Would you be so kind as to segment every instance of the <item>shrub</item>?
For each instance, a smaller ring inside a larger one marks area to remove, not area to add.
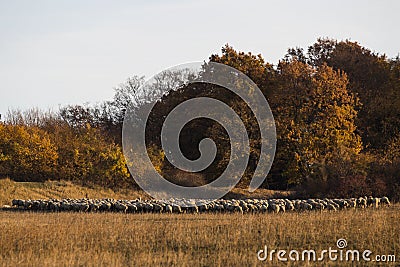
[[[106,139],[99,129],[93,128],[88,125],[78,129],[73,128],[67,125],[59,125],[52,135],[53,140],[57,144],[59,155],[58,163],[60,167],[57,170],[60,178],[71,180],[85,184],[98,184],[104,186],[111,187],[124,186],[131,183],[130,175],[127,168],[121,147]]]
[[[3,176],[8,176],[17,181],[42,181],[49,178],[54,178],[54,171],[57,166],[57,162],[58,156],[56,147],[46,132],[36,127],[17,126],[0,124],[0,174]]]

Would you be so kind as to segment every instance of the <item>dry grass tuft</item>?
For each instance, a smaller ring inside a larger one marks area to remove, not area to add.
[[[81,266],[197,266],[271,266],[271,262],[259,262],[255,253],[266,245],[272,249],[311,249],[320,250],[336,246],[336,240],[343,237],[347,240],[349,249],[369,249],[378,254],[396,254],[400,260],[399,224],[400,216],[400,207],[396,205],[389,208],[344,211],[331,213],[327,212],[309,212],[299,213],[239,215],[235,214],[163,214],[57,213],[0,212],[0,265],[11,266],[62,266],[66,265]],[[338,263],[329,263],[327,261],[314,266],[334,266]],[[274,262],[273,266],[288,265]],[[289,267],[297,264],[289,263]]]

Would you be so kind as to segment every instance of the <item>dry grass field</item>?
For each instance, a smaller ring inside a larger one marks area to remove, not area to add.
[[[371,258],[378,254],[395,254],[400,262],[400,206],[395,205],[389,208],[357,210],[349,210],[337,212],[314,212],[271,214],[129,214],[103,213],[60,213],[0,212],[0,266],[309,266],[377,266],[376,262],[369,263],[333,262],[328,261],[313,263],[307,261],[282,263],[275,259],[272,263],[268,261],[260,262],[257,258],[257,252],[266,245],[271,249],[294,249],[298,250],[311,249],[318,251],[331,247],[336,250],[336,239],[345,238],[348,243],[347,249],[369,250],[373,252]],[[395,266],[397,263],[385,263],[380,266]]]

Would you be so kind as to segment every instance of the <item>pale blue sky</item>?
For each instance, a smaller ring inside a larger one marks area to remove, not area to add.
[[[218,53],[225,43],[229,43],[239,50],[262,54],[267,61],[276,64],[289,47],[300,46],[305,47],[315,42],[318,37],[327,37],[354,40],[375,51],[385,53],[390,57],[395,57],[400,51],[399,17],[400,1],[317,1],[185,1],[181,0],[165,1],[103,1],[97,0],[75,1],[36,0],[14,1],[0,0],[0,113],[4,114],[8,108],[22,108],[37,107],[45,109],[67,104],[89,102],[94,103],[113,98],[113,87],[135,74],[150,76],[168,67],[186,62],[206,60],[211,53]]]

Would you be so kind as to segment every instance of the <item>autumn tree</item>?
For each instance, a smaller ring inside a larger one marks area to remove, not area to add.
[[[275,74],[276,72],[272,64],[265,62],[265,61],[261,54],[255,55],[250,52],[246,53],[245,52],[237,51],[231,46],[227,43],[221,50],[221,55],[215,54],[211,55],[209,59],[211,62],[215,62],[227,65],[236,69],[240,71],[250,78],[260,89],[268,98],[269,93],[275,85]]]
[[[70,180],[87,185],[92,185],[96,184],[108,187],[115,187],[132,185],[132,183],[121,148],[118,144],[113,143],[100,129],[94,128],[89,124],[83,125],[80,128],[72,127],[64,121],[60,120],[53,127],[50,137],[53,143],[56,145],[58,153],[58,168],[53,171],[63,179]]]
[[[227,65],[234,68],[248,76],[259,88],[269,102],[271,101],[271,96],[276,86],[277,81],[276,72],[272,64],[265,62],[264,58],[259,54],[255,55],[250,52],[246,53],[245,52],[237,51],[232,47],[227,44],[221,50],[221,55],[214,54],[209,58],[211,62],[215,62]],[[216,97],[231,107],[240,118],[246,128],[249,140],[250,152],[248,165],[244,175],[240,181],[239,186],[247,186],[258,164],[261,150],[261,138],[259,126],[256,118],[250,107],[239,97],[235,94],[223,89],[218,89]],[[223,143],[227,149],[229,145],[224,129],[215,124],[209,128],[209,134],[219,142]],[[220,161],[217,167],[221,173],[229,161],[230,155],[230,151],[226,149],[218,153]],[[273,182],[269,178],[263,186],[268,186],[268,182]],[[218,91],[222,97],[218,97]]]
[[[278,68],[281,79],[280,89],[276,91],[274,105],[278,139],[278,148],[276,156],[277,163],[276,168],[280,168],[282,173],[282,179],[290,185],[300,184],[308,179],[317,179],[326,181],[336,175],[338,170],[334,167],[338,159],[349,159],[361,151],[361,140],[355,132],[356,128],[354,122],[357,114],[355,109],[358,100],[347,90],[347,76],[343,72],[335,71],[326,65],[322,65],[316,69],[305,63],[294,60],[280,62]]]
[[[309,63],[313,66],[319,66],[326,64],[337,70],[343,70],[348,76],[349,81],[348,90],[356,95],[360,99],[361,105],[357,108],[358,112],[358,116],[356,122],[358,129],[366,148],[378,149],[384,147],[387,141],[396,136],[400,127],[400,104],[398,66],[395,60],[389,60],[385,55],[381,55],[370,50],[362,46],[356,42],[348,41],[339,41],[328,39],[319,39],[316,43],[308,48],[307,58]]]
[[[54,170],[56,169],[58,157],[57,148],[51,139],[48,133],[33,126],[29,127],[21,125],[7,125],[0,123],[0,175],[3,177],[9,177],[18,181],[42,181],[51,178],[55,178]]]

